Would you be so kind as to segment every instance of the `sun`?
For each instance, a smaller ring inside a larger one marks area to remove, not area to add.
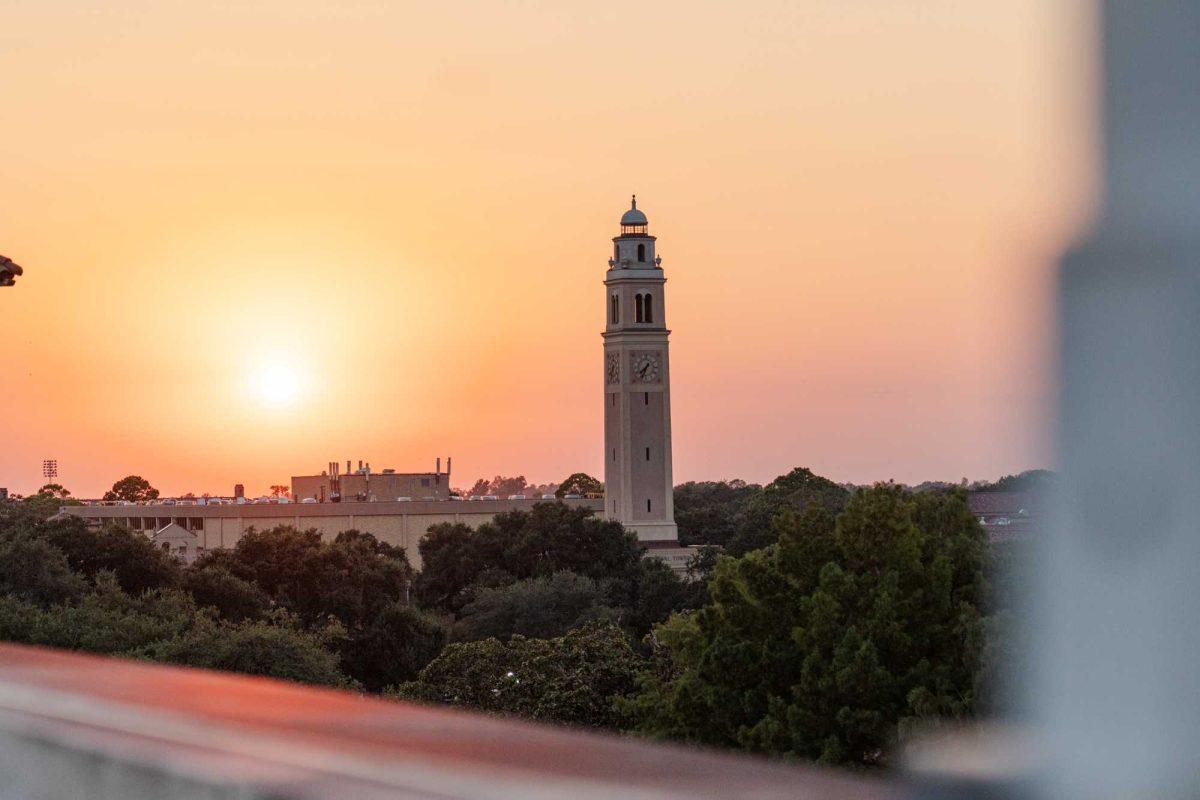
[[[275,405],[286,405],[294,401],[298,392],[298,380],[296,372],[288,366],[283,364],[273,364],[264,368],[258,377],[258,390],[263,400]]]

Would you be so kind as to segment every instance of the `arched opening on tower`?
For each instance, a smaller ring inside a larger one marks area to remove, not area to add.
[[[648,294],[644,298],[644,321],[647,323],[653,323],[653,316],[652,295]]]
[[[611,296],[611,322],[615,324],[619,323],[619,297],[615,294]]]
[[[641,324],[644,320],[644,315],[643,294],[635,294],[635,321]]]
[[[643,263],[645,262],[645,244],[638,244],[637,249],[637,258],[638,262]]]

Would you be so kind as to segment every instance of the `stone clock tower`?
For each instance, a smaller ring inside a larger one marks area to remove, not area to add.
[[[604,379],[605,383],[605,514],[635,531],[642,542],[677,543],[677,531],[673,513],[673,498],[668,341],[669,332],[665,325],[664,278],[660,258],[655,255],[655,237],[648,234],[647,216],[637,208],[635,196],[630,209],[620,218],[621,234],[614,238],[614,250],[605,279]]]

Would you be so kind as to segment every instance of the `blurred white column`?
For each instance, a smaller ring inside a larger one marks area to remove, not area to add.
[[[1021,692],[1044,733],[1048,772],[1041,787],[1046,797],[1192,797],[1200,794],[1200,230],[1200,2],[1108,0],[1104,4],[1105,207],[1094,235],[1065,258],[1060,287],[1062,389],[1058,435],[1063,482],[1055,525],[1040,546],[1033,598],[1033,669]]]

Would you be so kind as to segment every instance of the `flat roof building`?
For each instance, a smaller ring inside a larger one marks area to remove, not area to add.
[[[324,539],[331,540],[340,532],[352,529],[371,534],[380,540],[404,548],[413,567],[420,570],[421,564],[418,543],[432,525],[446,522],[463,523],[473,528],[491,520],[499,513],[516,510],[529,511],[538,500],[468,501],[395,501],[320,503],[267,503],[182,505],[177,502],[140,505],[99,505],[63,506],[61,513],[82,518],[97,527],[114,522],[141,532],[185,561],[190,561],[210,550],[231,547],[251,528],[262,530],[284,525],[320,531]],[[563,500],[570,506],[591,508],[599,514],[603,512],[603,499]]]
[[[353,501],[366,502],[408,500],[448,500],[450,495],[450,476],[451,458],[446,458],[446,472],[441,471],[441,458],[437,458],[435,472],[402,473],[389,468],[373,473],[369,464],[359,460],[357,469],[351,469],[351,460],[347,460],[344,474],[338,462],[331,462],[320,475],[296,476],[291,477],[291,495],[293,500],[302,503],[308,501],[320,503]]]

